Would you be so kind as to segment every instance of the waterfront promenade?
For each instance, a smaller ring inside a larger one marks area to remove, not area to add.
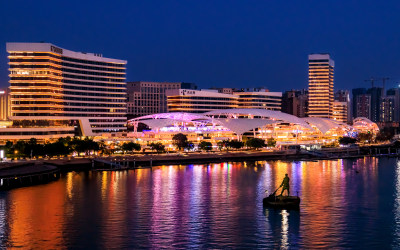
[[[27,163],[44,164],[53,165],[59,167],[62,172],[96,169],[98,168],[96,162],[108,162],[111,164],[116,164],[125,166],[125,168],[144,168],[163,165],[196,164],[200,164],[231,161],[256,160],[315,160],[345,158],[355,158],[367,156],[395,156],[399,155],[399,149],[387,146],[374,146],[350,148],[330,148],[316,151],[296,150],[255,150],[204,152],[194,152],[186,153],[182,152],[158,154],[154,153],[141,154],[139,153],[133,154],[102,156],[72,157],[62,157],[49,159],[19,160],[0,163],[0,170],[6,166],[16,166]]]

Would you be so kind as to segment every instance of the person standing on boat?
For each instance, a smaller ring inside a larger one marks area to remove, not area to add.
[[[282,186],[282,190],[280,195],[282,196],[283,193],[286,189],[289,197],[290,194],[290,189],[289,191],[290,187],[289,184],[290,178],[289,178],[287,173],[286,173],[284,178],[280,186],[281,188]]]

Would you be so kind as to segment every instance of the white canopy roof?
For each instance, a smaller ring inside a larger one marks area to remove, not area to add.
[[[219,118],[215,118],[214,121],[234,132],[238,135],[242,135],[244,133],[252,130],[258,128],[262,127],[266,125],[276,123],[276,121],[269,120],[265,119],[239,119]]]
[[[175,120],[184,121],[188,122],[194,120],[210,120],[210,118],[206,116],[199,114],[188,113],[180,112],[173,112],[169,113],[161,113],[148,115],[135,118],[130,120],[130,122],[133,122],[138,121],[142,122],[142,120],[155,119],[170,119]]]
[[[379,129],[378,125],[367,118],[363,117],[358,117],[353,120],[353,127],[356,129],[370,129],[379,130]]]
[[[346,128],[350,129],[352,127],[348,125],[338,121],[333,120],[328,118],[310,117],[304,117],[306,118],[301,118],[311,125],[313,125],[319,129],[323,134],[327,133],[329,130],[342,127],[342,128]]]
[[[281,122],[297,124],[307,128],[312,128],[303,120],[295,116],[285,113],[279,111],[275,111],[263,109],[223,109],[219,110],[214,110],[203,114],[206,116],[218,118],[218,116],[229,116],[233,115],[244,116],[254,116],[259,117],[266,118],[273,121],[279,121],[275,123],[277,123]]]
[[[160,129],[160,128],[172,125],[176,122],[177,122],[177,120],[171,119],[148,119],[146,120],[141,120],[140,122],[145,124],[151,128],[154,129]]]
[[[148,115],[129,120],[130,123],[135,123],[140,122],[145,124],[152,128],[160,128],[173,125],[178,122],[190,122],[206,124],[211,123],[220,125],[239,135],[257,128],[263,127],[269,124],[280,123],[287,123],[299,125],[305,128],[313,129],[310,125],[314,126],[324,134],[330,130],[336,128],[352,128],[349,125],[333,120],[326,118],[319,118],[313,117],[301,118],[288,114],[282,112],[263,109],[222,109],[212,111],[202,114],[187,113],[181,112],[163,113]],[[238,118],[243,116],[249,118]]]

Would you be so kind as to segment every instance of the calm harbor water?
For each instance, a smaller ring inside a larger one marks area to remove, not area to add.
[[[49,248],[202,248],[321,248],[333,247],[346,248],[398,248],[400,244],[400,161],[395,158],[368,158],[356,160],[341,160],[310,162],[254,161],[205,165],[165,166],[146,169],[115,172],[72,172],[63,175],[60,180],[52,183],[0,192],[0,247]],[[302,199],[300,211],[264,209],[262,203],[266,190],[273,191],[280,183],[286,173],[290,174],[292,194],[298,193]]]

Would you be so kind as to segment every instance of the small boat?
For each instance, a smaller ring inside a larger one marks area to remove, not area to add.
[[[275,193],[274,193],[263,199],[263,205],[267,207],[271,207],[281,209],[299,209],[300,202],[300,198],[297,196],[276,196]]]

